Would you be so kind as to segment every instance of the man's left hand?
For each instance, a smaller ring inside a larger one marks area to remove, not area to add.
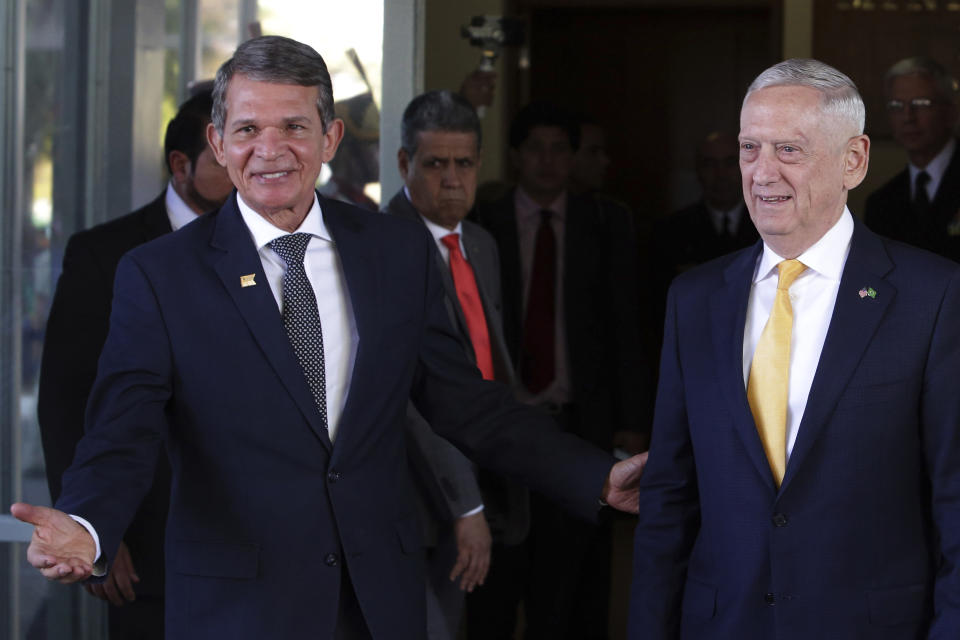
[[[639,510],[638,499],[638,485],[647,461],[648,452],[643,452],[615,464],[611,469],[603,489],[602,498],[607,504],[616,509],[628,513],[637,514]]]
[[[458,518],[454,524],[458,554],[457,560],[449,576],[450,580],[454,581],[460,576],[460,589],[471,593],[477,585],[482,585],[489,569],[490,561],[492,538],[484,513],[481,511],[471,515]]]

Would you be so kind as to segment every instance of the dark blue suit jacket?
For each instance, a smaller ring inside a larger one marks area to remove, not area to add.
[[[404,446],[404,421],[409,397],[439,433],[488,466],[521,477],[589,518],[597,512],[597,499],[612,459],[554,431],[551,420],[511,401],[509,389],[480,379],[450,327],[430,240],[416,224],[322,199],[322,211],[340,257],[359,336],[355,367],[335,446],[322,427],[307,384],[287,338],[256,250],[232,196],[221,210],[127,254],[118,269],[110,330],[88,410],[88,433],[80,443],[75,463],[66,474],[58,508],[87,518],[97,530],[106,559],[111,558],[140,499],[149,486],[157,449],[166,440],[174,478],[167,532],[167,633],[169,638],[330,638],[337,613],[340,578],[346,565],[373,637],[421,639],[424,633],[423,564]],[[241,287],[241,277],[253,273],[256,285]]]
[[[747,402],[742,373],[742,346],[747,303],[760,244],[686,273],[675,281],[669,296],[651,457],[642,482],[631,606],[630,639],[645,639],[893,640],[960,637],[960,323],[960,268],[937,256],[879,237],[857,222],[826,339],[782,487],[777,491]],[[863,287],[873,287],[876,297],[858,295]]]

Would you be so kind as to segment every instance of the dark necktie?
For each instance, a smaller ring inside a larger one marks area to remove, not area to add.
[[[488,328],[476,280],[474,271],[461,252],[458,234],[452,233],[440,238],[449,251],[449,263],[457,295],[467,326],[476,359],[477,366],[486,380],[494,380],[494,375]]]
[[[930,175],[924,171],[920,171],[915,178],[915,188],[913,206],[915,213],[919,216],[924,216],[929,212],[930,206],[930,201],[926,186],[930,180]]]
[[[540,212],[541,220],[536,235],[523,336],[523,349],[520,370],[522,382],[529,392],[538,393],[547,387],[555,378],[555,332],[556,242],[556,237],[551,224],[552,212],[545,210]]]
[[[295,233],[280,237],[270,242],[270,246],[280,257],[287,266],[282,278],[282,320],[288,337],[303,371],[325,428],[327,424],[324,357],[321,324],[315,294],[305,272],[304,257],[311,235],[307,233]]]

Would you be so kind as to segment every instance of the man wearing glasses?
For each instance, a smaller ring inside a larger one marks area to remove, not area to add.
[[[865,212],[866,223],[877,233],[933,251],[960,262],[960,154],[956,154],[957,143],[954,131],[958,118],[956,82],[938,62],[925,57],[912,57],[897,62],[885,74],[884,82],[887,110],[894,138],[907,152],[909,166],[868,197]]]

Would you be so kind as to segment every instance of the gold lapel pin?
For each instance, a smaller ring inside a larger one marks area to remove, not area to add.
[[[248,287],[256,285],[255,278],[255,274],[250,274],[246,275],[243,275],[240,277],[241,287]]]

